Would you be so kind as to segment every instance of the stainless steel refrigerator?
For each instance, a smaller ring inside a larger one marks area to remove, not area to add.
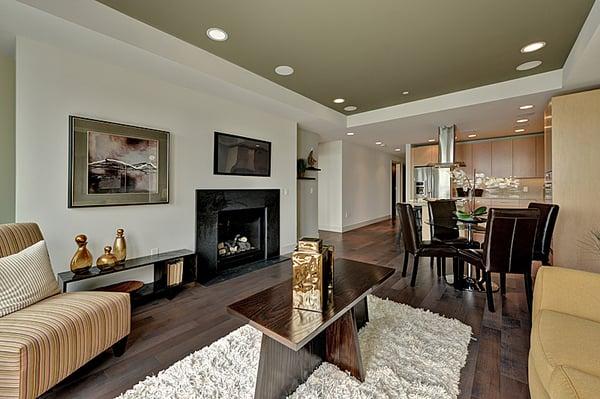
[[[414,167],[414,183],[415,185],[414,194],[416,198],[439,199],[451,199],[451,169],[448,167]]]

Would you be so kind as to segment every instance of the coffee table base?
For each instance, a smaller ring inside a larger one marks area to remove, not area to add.
[[[309,377],[312,372],[324,361],[334,364],[343,370],[347,370],[352,375],[363,382],[365,377],[358,339],[357,315],[361,324],[367,321],[366,298],[347,312],[298,351],[293,350],[264,334],[263,334],[255,393],[255,397],[268,399],[285,397],[290,394]]]

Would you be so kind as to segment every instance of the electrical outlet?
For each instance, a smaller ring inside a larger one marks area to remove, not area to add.
[[[345,218],[348,218],[349,217],[349,213],[347,210],[345,213]]]
[[[150,250],[150,254],[153,255],[158,255],[159,253],[159,248],[154,248]]]
[[[313,194],[313,189],[311,186],[310,190],[310,194]]]
[[[527,193],[529,190],[528,186],[524,186],[523,188],[523,192]]]
[[[288,190],[289,189],[285,188],[283,190],[283,195],[286,196],[288,195]]]

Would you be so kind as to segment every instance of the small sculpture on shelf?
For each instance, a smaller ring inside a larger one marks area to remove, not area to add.
[[[116,265],[117,259],[114,254],[111,253],[113,247],[109,246],[104,246],[104,254],[99,257],[96,262],[96,266],[102,271],[111,269]]]
[[[329,304],[328,299],[332,297],[334,264],[333,258],[334,246],[323,245],[322,240],[317,238],[303,238],[299,240],[298,249],[292,254],[292,264],[293,270],[292,285],[293,307],[297,309],[321,312],[325,310]]]
[[[125,263],[126,255],[126,241],[124,235],[124,229],[120,228],[116,230],[116,235],[113,246],[113,252],[116,258],[118,264]]]
[[[308,166],[312,168],[317,168],[317,160],[314,156],[314,151],[315,150],[311,149],[308,155],[307,160]]]
[[[85,273],[92,267],[93,259],[92,255],[87,248],[87,236],[83,234],[78,234],[75,238],[78,248],[72,258],[70,264],[70,269],[73,273],[77,274],[81,274]]]

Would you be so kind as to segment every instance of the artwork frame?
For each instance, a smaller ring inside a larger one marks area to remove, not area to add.
[[[226,133],[215,131],[214,134],[213,169],[213,174],[216,175],[241,176],[260,177],[271,177],[271,167],[272,143],[268,141],[252,138]],[[251,146],[255,146],[266,152],[266,164],[263,171],[259,171],[253,173],[245,171],[224,171],[222,165],[223,160],[220,156],[220,148],[222,145],[222,140],[239,141],[245,144],[252,143]]]
[[[165,131],[71,115],[69,121],[68,208],[135,205],[158,204],[169,204],[169,189],[170,133]]]

